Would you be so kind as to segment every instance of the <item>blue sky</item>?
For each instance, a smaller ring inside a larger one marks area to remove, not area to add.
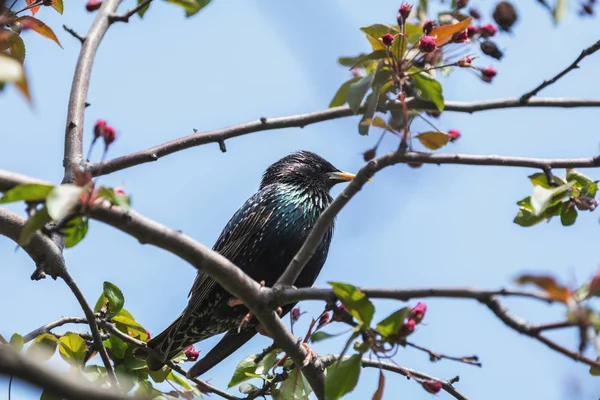
[[[192,133],[193,128],[203,131],[266,117],[289,115],[323,109],[349,73],[335,62],[338,56],[368,51],[368,44],[359,28],[374,23],[393,23],[399,2],[344,0],[294,2],[217,0],[194,18],[184,19],[181,9],[162,2],[155,3],[142,22],[135,17],[130,24],[116,24],[109,31],[96,58],[86,111],[85,144],[90,142],[94,120],[104,118],[117,129],[119,137],[111,149],[111,156],[122,155]],[[328,262],[315,285],[323,287],[332,280],[368,286],[409,287],[473,285],[488,288],[510,287],[513,278],[523,272],[552,273],[573,284],[589,278],[597,268],[598,215],[583,213],[574,227],[564,228],[556,221],[526,229],[513,224],[517,201],[530,193],[529,170],[516,168],[449,166],[426,166],[415,170],[401,164],[382,171],[339,215]],[[363,164],[361,153],[373,145],[379,134],[363,137],[357,134],[357,118],[347,118],[305,127],[258,133],[227,141],[227,153],[221,153],[216,143],[196,148],[99,179],[102,185],[125,185],[136,210],[212,246],[229,217],[257,189],[263,169],[280,157],[298,149],[314,150],[345,171],[357,171]],[[419,344],[452,355],[479,355],[483,369],[445,361],[433,364],[421,353],[409,349],[398,352],[396,362],[445,379],[461,375],[457,388],[471,399],[542,398],[550,400],[597,398],[600,384],[584,367],[507,328],[475,301],[428,300],[429,314],[412,339]],[[62,178],[62,153],[66,106],[79,43],[59,27],[64,23],[82,34],[93,20],[81,5],[67,4],[63,16],[44,9],[39,14],[56,32],[65,50],[31,32],[24,33],[28,51],[26,63],[35,104],[32,110],[11,87],[2,94],[0,167],[56,182]],[[95,301],[105,280],[117,284],[126,294],[126,307],[154,335],[168,325],[183,308],[196,271],[184,262],[160,250],[144,245],[100,223],[92,223],[87,239],[65,254],[72,274],[90,301]],[[571,63],[583,49],[600,38],[598,19],[580,19],[572,11],[557,28],[536,2],[518,2],[522,19],[511,34],[497,39],[507,56],[500,62],[484,57],[475,63],[494,66],[499,73],[491,86],[460,70],[443,82],[445,97],[451,100],[479,100],[519,96]],[[437,123],[441,129],[459,128],[464,137],[444,150],[448,152],[544,157],[585,157],[598,154],[597,109],[517,109],[467,114],[445,113]],[[6,337],[15,332],[24,333],[64,315],[82,315],[77,303],[63,281],[29,281],[34,266],[23,251],[14,252],[14,243],[0,237],[3,282],[0,333]],[[600,55],[594,55],[581,62],[581,68],[541,93],[545,96],[598,98]],[[238,360],[267,346],[267,338],[257,338],[203,377],[224,388]],[[563,317],[561,308],[514,300],[506,302],[514,312],[534,322],[553,322]],[[428,399],[432,396],[412,382],[388,373],[384,398]],[[369,399],[376,387],[377,370],[364,370],[360,385],[347,399]],[[383,317],[403,305],[397,301],[377,301],[377,316]],[[343,346],[342,338],[314,346],[319,353],[338,352]],[[21,383],[13,387],[13,400],[36,398],[36,394]],[[575,349],[575,330],[551,336]],[[305,303],[300,307],[316,316],[322,308],[320,303]],[[382,148],[391,151],[398,143],[388,136]],[[477,2],[486,16],[492,11],[490,2]],[[216,342],[209,340],[196,347],[205,352]],[[0,393],[6,393],[6,380],[1,378]],[[573,385],[582,388],[578,398]],[[596,180],[599,172],[587,171]]]

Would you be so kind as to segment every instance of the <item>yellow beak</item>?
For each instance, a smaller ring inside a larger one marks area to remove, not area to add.
[[[348,182],[353,180],[356,175],[348,172],[334,172],[329,174],[329,178],[336,181],[341,182]],[[367,181],[371,183],[371,180]]]

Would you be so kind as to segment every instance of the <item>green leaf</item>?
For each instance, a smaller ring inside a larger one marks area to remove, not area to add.
[[[122,359],[125,357],[125,353],[128,347],[128,344],[116,336],[112,334],[109,339],[103,341],[106,348],[110,348],[114,357],[118,359]]]
[[[26,355],[27,357],[36,361],[37,362],[42,362],[46,361],[52,357],[56,350],[58,343],[58,339],[53,335],[49,333],[44,333],[36,337],[32,344],[27,348]]]
[[[65,241],[65,248],[72,248],[82,240],[86,235],[88,231],[88,217],[78,216],[69,221],[66,226],[63,230]]]
[[[598,181],[594,181],[586,186],[584,189],[582,194],[585,196],[588,196],[593,198],[596,196],[598,189]]]
[[[52,8],[54,8],[58,13],[62,15],[64,10],[63,0],[53,0],[52,4]]]
[[[59,339],[59,352],[62,358],[70,364],[74,366],[83,366],[83,362],[85,358],[87,347],[85,341],[78,335],[72,332],[68,332]]]
[[[408,307],[406,307],[396,311],[378,323],[376,327],[377,330],[382,336],[387,337],[398,333],[402,327],[404,322],[408,315],[410,311]]]
[[[183,8],[185,12],[187,17],[193,16],[197,13],[203,8],[210,3],[210,0],[165,0],[169,3],[174,4]]]
[[[43,184],[33,184],[23,184],[15,187],[4,193],[4,194],[0,199],[0,204],[15,202],[20,201],[29,201],[44,200],[46,197],[55,186]]]
[[[306,379],[299,370],[299,368],[295,368],[290,373],[287,379],[283,381],[276,396],[273,397],[274,400],[308,400],[312,390]]]
[[[130,197],[116,192],[113,188],[100,187],[98,190],[98,196],[106,199],[113,205],[119,206],[125,212],[129,211],[130,207]]]
[[[335,400],[339,399],[346,394],[353,391],[358,381],[361,368],[361,354],[356,354],[343,360],[339,363],[335,363],[327,369],[327,374],[325,380],[325,396],[326,400]]]
[[[258,389],[258,387],[252,384],[248,383],[242,383],[239,387],[239,389],[240,393],[248,395],[257,391]]]
[[[434,131],[427,131],[429,132],[424,132],[418,135],[417,138],[426,148],[432,150],[436,150],[446,145],[450,141],[450,136],[442,132]]]
[[[132,337],[135,337],[143,341],[147,341],[148,335],[144,327],[137,322],[132,318],[122,315],[117,315],[111,318],[112,321],[117,323],[117,327],[123,332],[127,334]],[[121,324],[121,326],[118,325]]]
[[[254,373],[257,367],[255,360],[258,354],[253,354],[243,359],[236,367],[233,374],[232,378],[228,384],[228,388],[235,386],[251,378],[245,373]]]
[[[534,186],[530,201],[534,215],[538,216],[542,214],[551,204],[567,196],[568,196],[568,190],[572,187],[574,182],[568,182],[570,183],[551,189],[547,189],[541,186]]]
[[[521,207],[518,213],[513,222],[521,226],[526,227],[530,227],[542,222],[545,218],[544,216],[536,215],[529,208]]]
[[[108,300],[104,294],[101,294],[101,295],[97,301],[97,302],[94,308],[94,312],[97,313],[108,303]]]
[[[24,340],[22,336],[20,334],[14,333],[11,337],[9,342],[11,346],[15,348],[16,350],[21,351],[24,345]]]
[[[589,373],[594,376],[600,376],[600,369],[593,366],[591,367],[590,368]],[[596,360],[598,362],[600,362],[600,357],[597,357]]]
[[[64,184],[53,188],[53,189],[48,195],[46,199],[46,206],[48,210],[48,213],[54,221],[59,221],[71,213],[79,202],[81,196],[87,188],[81,187],[71,184]]]
[[[368,135],[369,130],[370,126],[370,122],[375,113],[377,106],[379,97],[378,95],[379,87],[374,87],[372,93],[367,97],[365,111],[361,120],[358,127],[359,134],[364,135]]]
[[[349,106],[355,114],[358,113],[361,104],[373,81],[375,74],[371,73],[361,78],[359,81],[358,81],[350,85],[348,89],[348,94],[346,100]]]
[[[317,331],[311,335],[310,340],[312,343],[316,343],[327,339],[339,336],[346,333],[347,332],[344,332],[336,334],[332,334],[322,331]]]
[[[566,14],[568,10],[568,4],[567,0],[556,0],[556,2],[555,6],[553,10],[553,19],[555,24],[557,24],[563,19]]]
[[[21,62],[17,59],[0,51],[0,84],[5,83],[14,83],[17,88],[25,97],[31,103],[31,96],[29,91],[27,78],[22,66]]]
[[[140,17],[141,18],[143,18],[144,14],[148,11],[149,8],[151,3],[148,4],[140,9],[137,13]],[[144,0],[137,0],[139,6]]]
[[[103,286],[103,294],[107,299],[109,304],[109,308],[108,310],[110,314],[118,314],[124,306],[124,296],[121,290],[115,285],[109,282],[104,281]]]
[[[351,70],[352,69],[355,68],[361,64],[365,63],[367,61],[379,60],[384,58],[388,55],[386,50],[377,50],[367,54],[362,54],[352,59],[353,63],[349,66]]]
[[[358,77],[354,77],[342,84],[334,96],[334,97],[330,103],[329,108],[340,106],[346,103],[347,95],[348,97],[349,88],[352,84],[357,82],[362,78]]]
[[[136,374],[125,365],[121,364],[115,368],[115,372],[117,373],[120,389],[125,393],[129,392],[134,386],[138,383],[139,379]]]
[[[149,375],[150,375],[154,382],[159,383],[164,382],[164,381],[172,370],[169,367],[165,365],[160,370],[156,371],[149,371]]]
[[[562,208],[562,210],[560,214],[562,226],[569,226],[574,224],[577,218],[578,214],[578,213],[575,207],[571,206],[567,206]]]
[[[177,384],[183,388],[187,390],[191,390],[194,388],[189,380],[184,377],[180,376],[172,371],[171,371],[167,377],[167,380]]]
[[[20,234],[19,239],[19,245],[24,246],[28,244],[35,234],[37,230],[43,227],[52,220],[49,215],[46,207],[42,207],[42,208],[38,210],[31,216],[23,227]]]
[[[364,293],[352,285],[346,283],[332,282],[328,282],[332,287],[335,294],[353,316],[355,318],[364,326],[369,326],[375,311],[374,306]]]
[[[537,173],[533,174],[528,177],[534,186],[540,186],[547,189],[553,189],[555,186],[550,185],[548,182],[547,177],[545,173]],[[566,184],[566,182],[560,178],[554,175],[554,179],[557,184],[562,185]]]
[[[258,363],[254,372],[259,375],[266,375],[271,368],[278,362],[278,350],[274,349],[262,358],[262,360]]]
[[[25,45],[20,35],[10,30],[0,28],[0,51],[9,50],[10,56],[20,64],[23,64],[26,54]]]
[[[54,393],[49,391],[48,389],[44,389],[40,397],[40,400],[62,400],[62,396],[60,396]]]
[[[595,182],[590,178],[584,174],[574,169],[567,169],[567,171],[566,180],[569,182],[574,181],[576,182],[575,186],[580,188],[584,188],[593,183]]]
[[[413,78],[415,84],[415,88],[420,92],[420,96],[425,99],[430,101],[437,107],[439,111],[443,111],[444,107],[444,99],[442,91],[442,87],[440,83],[436,80],[430,77],[427,73],[420,72],[410,76]],[[408,72],[413,72],[418,71],[417,69],[413,67]]]

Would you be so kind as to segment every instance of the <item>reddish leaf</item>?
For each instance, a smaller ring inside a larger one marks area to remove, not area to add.
[[[458,23],[450,25],[446,25],[435,27],[429,35],[436,37],[436,45],[439,47],[445,44],[451,40],[454,34],[462,31],[466,30],[471,23],[474,18],[470,17]]]
[[[561,286],[553,277],[542,275],[522,275],[515,280],[517,284],[525,284],[529,283],[535,285],[544,291],[551,299],[565,303],[571,298],[572,294],[571,290],[565,286]]]
[[[434,131],[427,131],[429,132],[424,132],[418,135],[417,138],[426,148],[432,150],[436,150],[446,145],[450,141],[450,136],[442,132]]]
[[[33,16],[34,15],[35,15],[39,10],[41,6],[34,6],[36,7],[32,7],[30,10]],[[37,1],[38,0],[26,0],[27,5],[29,6]]]
[[[30,16],[24,16],[17,19],[17,22],[21,22],[23,29],[30,29],[38,33],[43,36],[52,40],[56,43],[62,48],[62,46],[59,41],[52,29],[40,20]]]
[[[372,400],[382,400],[385,383],[385,378],[382,370],[380,369],[379,379],[378,383],[378,387],[372,398]]]
[[[63,0],[54,0],[52,6],[58,13],[63,14],[64,7],[63,2]]]

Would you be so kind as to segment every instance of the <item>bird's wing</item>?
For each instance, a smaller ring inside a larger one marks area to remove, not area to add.
[[[238,333],[237,329],[232,330],[227,332],[223,338],[200,360],[191,367],[187,374],[188,377],[196,377],[201,375],[212,368],[230,355],[252,338],[257,332],[253,327],[248,329],[245,329]]]
[[[225,227],[213,248],[216,251],[234,263],[239,267],[243,268],[245,263],[250,255],[244,253],[244,249],[249,249],[256,238],[261,233],[273,214],[273,209],[266,206],[261,200],[262,194],[259,192],[246,201],[246,203],[237,211]],[[199,309],[206,298],[213,291],[218,283],[206,273],[199,272],[189,293],[190,300],[181,317],[180,326],[186,326],[186,322],[195,311]]]

